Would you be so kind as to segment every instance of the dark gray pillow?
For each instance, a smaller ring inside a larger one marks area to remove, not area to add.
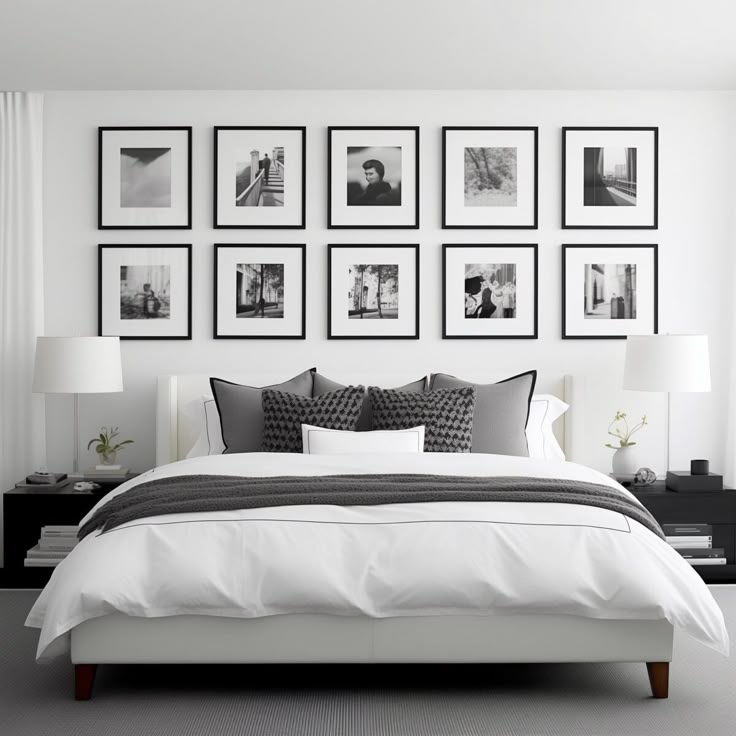
[[[525,456],[529,455],[525,431],[529,413],[529,406],[533,393],[537,375],[536,371],[530,371],[494,384],[474,384],[446,374],[433,374],[431,378],[430,391],[474,385],[477,389],[473,427],[472,452]]]
[[[211,377],[210,384],[220,417],[223,442],[226,448],[224,454],[261,451],[263,436],[264,421],[262,405],[262,390],[267,389],[278,389],[302,396],[311,397],[313,389],[313,377],[317,368],[312,368],[283,383],[260,388],[242,385]]]
[[[315,373],[314,382],[313,396],[318,396],[330,391],[344,388],[345,386],[318,373]],[[370,398],[366,390],[361,414],[358,422],[357,431],[368,431],[372,429],[372,408]],[[426,377],[409,384],[393,389],[406,392],[425,392],[427,384]]]
[[[391,430],[406,429],[422,425],[425,427],[424,452],[442,452],[467,453],[472,450],[473,416],[476,393],[475,386],[461,388],[441,390],[424,393],[416,393],[393,390],[384,390],[377,387],[369,387],[368,391],[373,409],[373,428],[377,430]]]
[[[309,398],[285,392],[266,389],[262,393],[262,402],[264,417],[264,426],[262,450],[266,452],[280,452],[301,453],[303,449],[301,424],[308,424],[329,429],[348,431],[355,431],[363,402],[365,390],[363,386],[351,386],[346,388],[326,393],[316,398]]]

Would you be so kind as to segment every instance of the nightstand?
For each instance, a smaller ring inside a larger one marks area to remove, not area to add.
[[[631,486],[627,487],[651,513],[660,524],[679,523],[707,523],[713,525],[713,546],[725,548],[727,564],[718,566],[695,566],[694,568],[707,583],[736,583],[736,490],[728,488],[718,491],[684,491],[675,492],[666,490],[664,481],[657,481],[654,485],[645,487]]]
[[[41,527],[47,525],[76,525],[90,509],[105,495],[121,485],[122,481],[108,482],[97,481],[102,487],[95,492],[74,492],[72,482],[60,489],[48,490],[41,486],[34,488],[14,488],[3,493],[4,566],[0,587],[43,587],[53,573],[54,567],[24,567],[24,561],[28,550],[38,543]],[[130,474],[130,479],[138,474]]]

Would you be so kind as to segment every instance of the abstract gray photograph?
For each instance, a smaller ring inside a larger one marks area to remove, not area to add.
[[[171,208],[171,148],[155,147],[121,147],[120,152],[120,207],[125,208]]]
[[[401,206],[401,166],[402,150],[399,145],[389,147],[347,147],[347,206]]]
[[[632,147],[614,146],[605,147],[584,147],[584,206],[635,206],[637,197],[637,149]]]
[[[500,319],[516,318],[516,264],[465,264],[464,307],[465,319],[487,318]]]
[[[356,264],[349,266],[348,297],[348,319],[398,319],[399,307],[399,264]]]
[[[120,269],[120,320],[170,319],[171,266],[167,265],[122,265]]]
[[[285,195],[284,181],[285,163],[284,146],[275,145],[264,151],[251,150],[248,159],[235,162],[235,206],[240,207],[283,207]]]
[[[284,263],[275,263],[267,264],[236,264],[236,318],[271,318],[282,319],[284,315]]]
[[[464,203],[466,207],[517,207],[517,147],[465,147],[464,152]]]
[[[584,319],[635,319],[637,315],[637,290],[636,286],[637,274],[637,264],[585,264],[584,305]]]

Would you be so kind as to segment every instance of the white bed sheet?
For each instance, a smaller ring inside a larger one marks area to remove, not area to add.
[[[103,534],[89,534],[58,567],[27,617],[26,625],[41,628],[37,657],[43,659],[68,650],[69,631],[83,621],[112,613],[149,617],[193,614],[249,618],[289,613],[319,613],[368,616],[566,614],[602,619],[665,619],[721,653],[728,654],[728,636],[721,611],[701,578],[671,547],[633,519],[603,509],[556,503],[445,502],[341,507],[328,505],[300,506],[160,516],[134,521]],[[508,475],[567,478],[618,486],[610,477],[575,463],[483,454],[350,455],[332,456],[255,453],[192,458],[154,469],[120,486],[96,506],[142,482],[183,473],[259,476],[359,473],[413,473],[482,476]]]

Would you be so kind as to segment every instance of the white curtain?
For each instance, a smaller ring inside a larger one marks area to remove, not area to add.
[[[42,196],[43,94],[16,92],[0,92],[0,493],[45,462],[45,429],[43,396],[34,396],[31,391],[36,336],[43,334],[43,248],[42,229],[43,221]]]

